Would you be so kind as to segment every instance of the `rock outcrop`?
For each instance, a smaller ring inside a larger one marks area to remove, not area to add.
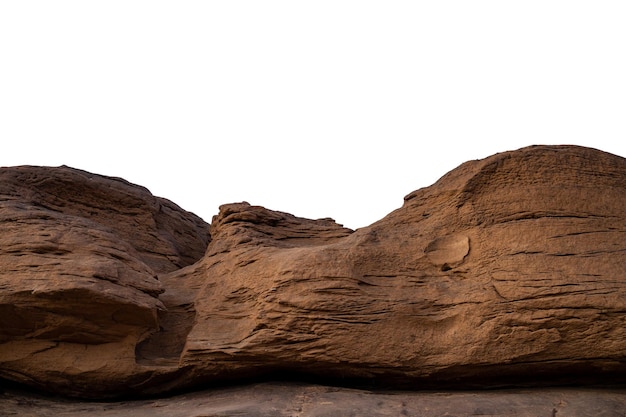
[[[535,146],[465,163],[434,184],[407,195],[403,206],[370,226],[352,232],[329,219],[309,220],[243,203],[224,205],[212,222],[210,240],[207,226],[195,217],[127,183],[70,170],[35,168],[4,169],[0,177],[2,243],[0,247],[0,376],[55,392],[92,397],[139,393],[156,393],[195,385],[281,375],[322,378],[335,383],[357,382],[416,389],[435,386],[476,387],[546,383],[620,382],[626,368],[626,159],[599,151],[575,146]],[[100,197],[77,197],[71,176],[80,177],[91,195]],[[58,186],[46,188],[37,173]]]
[[[0,169],[0,376],[50,390],[77,394],[113,390],[121,393],[130,377],[142,374],[135,365],[135,346],[149,334],[159,330],[159,313],[164,307],[158,296],[165,290],[157,277],[193,263],[201,258],[209,241],[209,226],[198,217],[186,212],[167,200],[153,197],[146,189],[116,178],[109,178],[65,167],[58,168],[24,167]]]

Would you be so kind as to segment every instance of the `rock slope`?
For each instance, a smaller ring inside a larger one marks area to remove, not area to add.
[[[455,387],[611,381],[620,382],[626,368],[626,159],[600,151],[572,146],[535,146],[465,163],[434,184],[407,195],[403,206],[378,222],[353,232],[327,219],[309,220],[243,203],[223,205],[211,225],[211,239],[202,221],[130,184],[67,169],[17,168],[2,171],[2,244],[0,248],[0,338],[0,376],[54,392],[91,397],[160,392],[207,383],[280,376],[317,377],[336,383],[356,382],[414,389],[441,386]],[[66,173],[99,180],[88,191],[101,198],[95,203],[78,198]],[[23,178],[38,172],[56,185],[45,199],[41,180],[16,180],[21,169]],[[64,233],[49,233],[52,226]]]

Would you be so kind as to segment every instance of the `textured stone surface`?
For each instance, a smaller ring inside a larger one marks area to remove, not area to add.
[[[209,240],[208,225],[196,216],[186,212],[167,200],[153,197],[146,189],[115,178],[104,177],[69,168],[18,167],[0,169],[0,376],[69,393],[89,392],[94,384],[97,390],[124,389],[117,385],[141,374],[135,367],[135,345],[150,333],[159,329],[158,311],[165,308],[157,296],[165,290],[157,276],[194,262],[201,257]]]
[[[122,416],[145,417],[223,417],[227,416],[268,417],[407,416],[432,417],[474,416],[513,417],[623,417],[626,410],[626,391],[619,389],[598,389],[564,388],[497,390],[487,391],[415,392],[400,391],[392,392],[361,390],[314,385],[275,383],[266,383],[196,392],[164,398],[111,402],[80,402],[40,396],[18,391],[8,391],[0,395],[0,416],[38,417],[103,417]]]
[[[522,383],[524,379],[539,381],[594,378],[623,372],[626,347],[626,160],[606,153],[575,147],[534,147],[466,163],[431,186],[407,195],[404,206],[376,223],[350,234],[330,238],[327,231],[310,230],[313,240],[287,239],[281,229],[299,229],[264,209],[240,205],[227,205],[213,221],[214,239],[202,261],[179,273],[201,284],[193,297],[197,317],[181,357],[181,366],[190,367],[196,378],[205,380],[276,371],[283,369],[333,378],[370,380],[419,389],[435,382],[456,385]],[[320,243],[320,234],[329,240]]]
[[[223,205],[211,225],[211,240],[203,257],[189,266],[174,262],[154,279],[150,271],[163,262],[158,250],[144,254],[145,246],[126,236],[122,247],[106,234],[118,233],[111,227],[100,229],[85,211],[73,212],[67,237],[86,243],[84,247],[13,230],[2,237],[21,241],[32,260],[24,264],[2,245],[2,286],[15,271],[38,278],[19,291],[1,288],[0,296],[8,318],[0,326],[4,343],[0,345],[0,375],[51,391],[86,396],[152,393],[254,377],[318,377],[337,384],[361,383],[416,389],[435,387],[484,387],[555,383],[620,382],[626,368],[626,159],[595,150],[578,147],[537,146],[467,162],[432,185],[407,195],[403,206],[372,225],[353,232],[327,219],[309,220],[243,203]],[[64,326],[40,335],[39,317],[9,309],[41,300],[36,285],[58,306],[51,310]],[[40,230],[46,222],[61,223],[57,211],[29,206],[24,215],[37,218]],[[66,281],[60,278],[85,270],[63,293],[71,296],[65,303],[52,289]],[[81,323],[87,298],[100,306]],[[44,258],[38,253],[39,239],[46,243]],[[54,207],[61,207],[74,197],[66,196]],[[178,259],[183,259],[188,251],[178,249]],[[120,210],[112,199],[110,212]],[[182,211],[176,211],[178,218],[188,219]],[[194,253],[205,252],[200,242]],[[13,193],[19,201],[25,191]]]

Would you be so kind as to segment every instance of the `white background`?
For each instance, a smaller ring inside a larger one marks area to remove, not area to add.
[[[242,200],[309,218],[331,217],[351,228],[368,225],[402,204],[403,195],[430,184],[462,162],[533,144],[580,144],[626,157],[626,1],[338,1],[84,1],[4,1],[0,2],[0,165],[67,165],[101,174],[117,176],[142,185],[210,221],[220,204]]]

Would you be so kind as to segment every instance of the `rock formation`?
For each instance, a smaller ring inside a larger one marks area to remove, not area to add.
[[[193,215],[126,182],[65,168],[6,167],[0,173],[0,377],[53,392],[88,397],[165,392],[178,388],[277,375],[323,378],[336,383],[358,382],[406,388],[519,385],[524,383],[620,381],[626,367],[626,159],[600,151],[572,146],[535,146],[465,163],[434,184],[407,195],[403,206],[370,226],[352,232],[329,219],[309,220],[243,203],[224,205],[209,227]]]
[[[17,167],[0,169],[0,376],[49,390],[77,394],[107,391],[124,392],[123,385],[138,372],[135,365],[135,346],[151,333],[159,330],[158,314],[165,309],[158,296],[165,291],[157,275],[177,270],[200,259],[210,238],[208,225],[198,217],[184,211],[169,201],[154,197],[145,189],[116,178],[108,178],[69,168]]]
[[[521,389],[435,392],[431,391],[371,391],[359,389],[288,382],[266,382],[203,390],[163,397],[101,402],[84,401],[39,395],[17,390],[7,390],[3,395],[0,391],[0,415],[26,417],[112,417],[116,416],[149,417],[222,417],[228,416],[249,417],[330,417],[357,416],[361,417],[404,416],[434,417],[453,416],[528,417],[623,417],[626,409],[626,394],[623,389],[607,388],[551,387],[547,388]]]

